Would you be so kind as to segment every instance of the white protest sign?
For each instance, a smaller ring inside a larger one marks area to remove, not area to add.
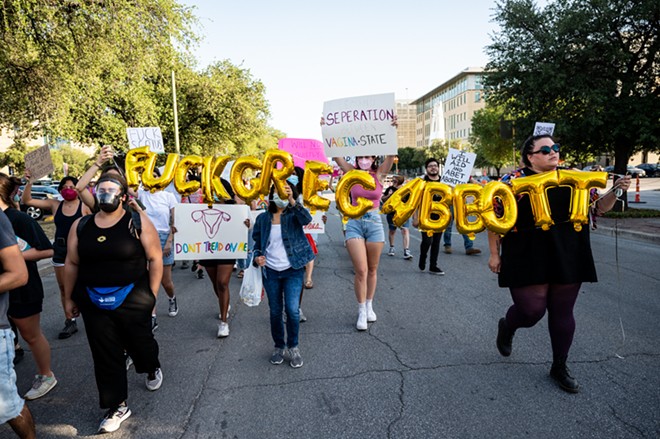
[[[316,211],[312,216],[312,221],[308,224],[303,227],[304,232],[308,234],[321,234],[325,233],[325,225],[322,220],[324,212],[320,211]]]
[[[249,208],[245,205],[231,205],[215,204],[210,208],[205,204],[178,204],[174,210],[174,218],[177,231],[174,235],[174,258],[178,260],[233,259],[246,259],[248,250],[248,229],[243,222],[249,217]]]
[[[552,136],[554,131],[555,125],[554,123],[538,122],[536,122],[533,135],[535,136],[542,135],[548,135]]]
[[[28,153],[24,156],[25,164],[25,168],[30,171],[30,178],[33,182],[41,178],[50,174],[54,171],[54,167],[48,145],[44,145]]]
[[[149,146],[150,150],[155,153],[164,153],[164,146],[161,129],[158,127],[142,127],[130,128],[127,128],[127,136],[129,144],[129,149],[132,149],[145,146]]]
[[[395,104],[394,93],[387,94],[373,95],[347,98],[324,102],[323,111],[324,123],[322,127],[322,133],[325,155],[329,157],[357,156],[366,155],[392,155],[397,153],[397,128],[391,125],[395,115]]]
[[[448,155],[445,162],[444,171],[440,181],[450,186],[455,187],[456,185],[468,182],[474,163],[476,159],[476,154],[449,148]]]

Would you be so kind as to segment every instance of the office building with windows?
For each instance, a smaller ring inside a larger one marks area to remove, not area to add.
[[[416,107],[416,130],[415,137],[417,147],[423,147],[429,145],[436,139],[466,142],[471,134],[471,122],[474,112],[485,106],[483,82],[484,69],[480,67],[470,67],[463,70],[431,91],[411,102]]]
[[[397,144],[399,148],[410,147],[416,147],[416,106],[410,104],[411,100],[396,100],[396,111],[398,124],[397,133],[398,140]]]

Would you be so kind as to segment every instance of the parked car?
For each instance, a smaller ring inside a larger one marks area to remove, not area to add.
[[[638,165],[635,167],[642,169],[646,172],[646,176],[649,177],[660,177],[660,167],[656,164],[649,163],[645,163],[643,164]]]
[[[594,171],[603,171],[603,170],[602,166],[598,165],[588,165],[581,170],[590,172]]]
[[[646,174],[644,170],[633,166],[628,164],[627,169],[627,174],[632,175],[630,176],[635,177],[639,176],[641,178],[642,178],[646,176]],[[611,175],[614,171],[614,166],[608,166],[604,168],[604,171],[610,173]]]
[[[31,195],[33,199],[55,199],[60,201],[63,199],[57,189],[50,186],[45,186],[33,185],[31,191]],[[41,219],[46,214],[52,213],[46,210],[45,213],[42,209],[35,207],[21,204],[20,208],[34,219],[37,220]],[[22,195],[25,186],[19,186],[19,195]]]

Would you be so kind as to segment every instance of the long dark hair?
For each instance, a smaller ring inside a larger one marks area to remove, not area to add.
[[[12,195],[21,184],[21,180],[14,176],[9,176],[3,173],[0,173],[0,199],[6,204],[11,207],[15,207],[15,204],[12,198]]]
[[[67,181],[71,181],[75,187],[76,184],[77,186],[78,180],[78,179],[74,177],[70,176],[65,176],[67,177],[62,178],[58,186],[58,192],[61,192],[64,187],[64,186]]]
[[[272,214],[277,212],[279,210],[274,202],[272,202],[275,189],[275,185],[272,185],[270,190],[268,199],[269,201],[268,207],[268,211]],[[293,184],[288,181],[285,182],[288,184],[292,191],[292,195],[294,199],[298,199],[299,193],[297,189]]]

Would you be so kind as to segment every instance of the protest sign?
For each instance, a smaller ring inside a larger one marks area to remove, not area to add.
[[[468,182],[476,158],[476,154],[449,148],[448,155],[446,159],[441,182],[453,187],[459,184]]]
[[[323,149],[323,143],[317,140],[311,139],[284,138],[279,140],[278,145],[279,149],[290,153],[293,157],[294,165],[304,169],[306,161],[318,161],[324,163],[328,162]]]
[[[544,135],[548,135],[552,136],[554,131],[555,125],[554,123],[538,122],[536,122],[535,125],[534,132],[533,136]]]
[[[396,127],[392,126],[392,122],[395,116],[395,106],[394,93],[374,95],[346,98],[325,102],[323,110],[324,123],[322,127],[323,144],[326,157],[376,155],[391,155],[397,153],[397,136]]]
[[[248,248],[248,229],[243,222],[249,217],[249,208],[245,205],[228,205],[216,204],[210,208],[204,204],[180,204],[175,207],[174,218],[177,231],[174,235],[174,258],[178,260],[233,259],[246,259]]]
[[[28,153],[24,156],[25,164],[25,168],[30,171],[30,177],[32,182],[37,180],[50,174],[54,171],[54,167],[48,145],[44,145]]]
[[[159,153],[164,153],[164,145],[161,130],[159,127],[141,127],[137,128],[127,128],[127,136],[129,144],[129,149],[132,149],[144,146],[148,146],[152,152]]]
[[[304,232],[308,234],[321,234],[325,233],[325,225],[322,220],[323,215],[326,213],[321,211],[316,211],[312,216],[312,221],[303,227]]]

